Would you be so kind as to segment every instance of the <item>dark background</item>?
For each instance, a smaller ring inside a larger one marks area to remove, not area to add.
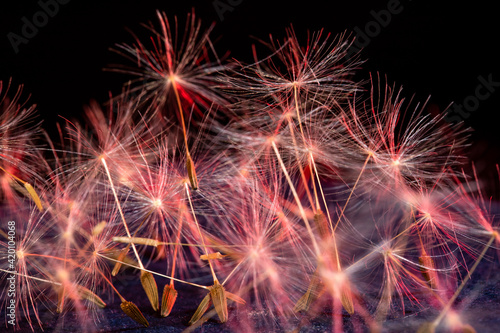
[[[266,39],[270,33],[281,39],[291,22],[298,36],[303,40],[307,30],[315,31],[322,28],[333,34],[352,31],[357,27],[364,31],[367,23],[374,21],[372,11],[378,12],[387,8],[392,1],[281,1],[217,0],[230,5],[233,10],[224,12],[222,21],[214,6],[215,0],[166,1],[111,0],[98,2],[72,0],[60,5],[58,12],[25,44],[21,44],[16,55],[8,37],[9,31],[21,35],[24,16],[32,23],[34,14],[41,10],[38,0],[28,1],[5,1],[0,4],[0,80],[7,81],[11,76],[16,84],[24,84],[25,97],[31,94],[30,102],[37,104],[46,129],[53,132],[60,115],[66,117],[80,117],[83,108],[92,98],[104,103],[110,91],[118,93],[128,76],[102,71],[112,64],[130,64],[109,50],[115,43],[134,42],[128,28],[144,40],[150,35],[140,24],[151,21],[157,26],[156,9],[165,11],[170,19],[177,14],[182,21],[193,7],[206,28],[214,21],[216,25],[211,37],[220,56],[228,51],[238,59],[251,61],[251,44],[255,41],[250,36]],[[499,58],[498,44],[498,13],[492,2],[429,2],[401,0],[402,12],[391,17],[390,23],[372,38],[361,54],[367,60],[359,74],[359,78],[368,78],[369,73],[379,72],[387,76],[390,81],[403,85],[407,96],[414,94],[418,100],[425,100],[430,94],[433,112],[445,110],[453,101],[460,103],[468,96],[473,95],[479,83],[478,77],[492,75],[494,81],[500,81],[500,72],[496,64]],[[464,121],[474,129],[472,156],[480,168],[500,162],[497,114],[500,104],[500,91],[495,91]]]

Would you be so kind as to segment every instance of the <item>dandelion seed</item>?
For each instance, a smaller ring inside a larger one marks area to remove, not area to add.
[[[126,256],[127,256],[128,250],[129,248],[127,247],[123,249],[122,249],[119,254],[117,258],[117,262],[116,262],[112,271],[112,276],[116,276],[120,270],[122,265],[122,264],[120,263],[124,261]]]
[[[242,304],[242,305],[246,304],[246,301],[237,295],[229,292],[226,289],[225,293],[228,299],[240,304]]]
[[[146,238],[138,237],[113,237],[113,242],[126,243],[131,244],[131,243],[156,247],[158,246],[160,242],[158,240]],[[124,251],[126,255],[126,253],[128,251]]]
[[[186,152],[187,156],[186,157],[186,168],[188,173],[188,177],[190,182],[191,188],[194,190],[198,190],[198,181],[193,161],[189,153],[190,152]]]
[[[309,311],[311,305],[325,292],[325,288],[316,270],[312,276],[312,277],[307,290],[301,297],[297,302],[293,308],[294,312]]]
[[[341,288],[341,293],[340,298],[342,305],[346,311],[350,314],[354,314],[353,295],[351,289],[350,284],[348,281],[344,281],[344,282]]]
[[[105,228],[106,228],[107,224],[105,221],[102,221],[96,225],[92,230],[92,236],[97,236],[102,233]]]
[[[139,66],[139,68],[130,68],[116,67],[111,70],[137,76],[139,81],[143,82],[148,81],[144,85],[132,88],[131,92],[140,91],[146,93],[146,98],[152,100],[152,104],[158,104],[163,108],[169,101],[175,83],[181,91],[184,106],[190,107],[196,103],[196,115],[203,115],[202,109],[208,109],[212,103],[223,106],[228,105],[226,96],[217,91],[216,87],[219,85],[216,74],[224,70],[225,66],[221,64],[212,47],[209,36],[213,26],[211,26],[204,32],[201,27],[201,21],[196,19],[194,11],[187,16],[184,34],[177,29],[177,18],[175,18],[175,31],[172,29],[166,14],[158,11],[157,16],[161,27],[160,31],[151,25],[147,28],[153,33],[149,41],[153,44],[149,47],[137,38],[134,45],[117,45],[117,52],[128,58]],[[212,51],[213,57],[209,56]]]
[[[435,268],[434,260],[424,251],[422,255],[418,259],[420,265],[420,269],[423,276],[425,280],[432,289],[436,289],[436,283],[434,279],[431,275],[431,270],[432,272]]]
[[[105,308],[106,304],[100,297],[90,290],[82,286],[78,285],[77,288],[78,293],[82,299],[88,300],[89,301],[95,304],[101,308]]]
[[[219,252],[214,252],[216,253],[209,253],[207,256],[206,254],[200,255],[200,259],[205,261],[212,260],[222,259],[226,257],[227,257],[227,255],[223,255]]]
[[[334,95],[338,101],[344,100],[349,94],[358,89],[356,85],[350,78],[359,62],[353,57],[347,60],[345,56],[351,44],[342,36],[332,39],[330,35],[322,31],[317,31],[308,36],[307,43],[301,44],[292,28],[289,28],[283,42],[271,40],[270,43],[265,43],[271,51],[271,55],[263,60],[255,59],[255,63],[248,66],[242,66],[236,64],[234,73],[226,79],[231,83],[232,89],[241,90],[244,94],[264,100],[270,96],[283,95],[287,97],[293,94],[298,86],[303,96],[312,95],[316,96],[317,100],[322,101]]]
[[[0,170],[4,171],[4,172],[17,181],[23,184],[24,187],[28,194],[32,199],[41,213],[42,211],[43,213],[44,209],[42,203],[37,193],[33,187],[32,185],[27,182],[26,182],[21,179],[10,173],[0,166]]]
[[[136,77],[118,98],[111,97],[106,110],[93,101],[85,110],[88,125],[69,122],[60,129],[61,149],[44,133],[50,149],[38,149],[34,144],[40,130],[33,117],[35,108],[20,103],[21,86],[10,100],[0,85],[0,215],[10,219],[0,226],[0,282],[16,289],[15,300],[0,290],[0,307],[14,303],[17,324],[26,319],[33,332],[35,320],[43,331],[48,312],[74,312],[84,331],[99,331],[101,308],[106,307],[104,292],[118,294],[122,311],[141,326],[150,326],[140,309],[121,295],[110,280],[124,267],[140,271],[140,282],[152,307],[163,317],[170,316],[179,295],[173,281],[205,290],[205,294],[189,321],[191,332],[216,313],[221,325],[230,321],[228,305],[235,301],[238,323],[230,327],[242,331],[299,331],[317,315],[325,315],[321,308],[325,300],[331,300],[332,331],[371,329],[375,332],[398,329],[393,309],[400,308],[405,316],[416,308],[419,316],[405,319],[405,330],[413,318],[422,318],[418,333],[431,333],[442,330],[470,333],[476,332],[453,309],[453,305],[489,249],[499,249],[500,239],[492,196],[481,191],[474,166],[470,175],[456,169],[462,165],[467,130],[424,114],[427,102],[416,104],[402,98],[402,90],[371,78],[368,91],[351,78],[360,62],[348,54],[351,43],[343,34],[333,39],[322,31],[311,33],[303,44],[290,28],[281,42],[271,37],[269,56],[259,60],[254,46],[254,64],[221,64],[208,37],[212,26],[203,32],[193,13],[188,15],[184,35],[158,11],[159,31],[151,25],[150,45],[140,41],[116,47],[138,65],[116,70]],[[209,270],[214,283],[208,286],[195,283],[184,276],[204,277]],[[145,267],[142,260],[155,258],[169,275]],[[420,307],[429,304],[441,310],[433,321]],[[170,280],[159,297],[156,277]],[[297,312],[303,319],[297,327]],[[210,114],[215,109],[224,116]]]
[[[209,292],[202,300],[189,322],[189,325],[192,325],[196,323],[201,319],[204,314],[208,309],[210,305],[211,299],[211,295]]]
[[[26,189],[37,206],[40,211],[43,212],[44,209],[41,201],[38,195],[34,189],[29,183],[25,182],[24,185]]]
[[[318,209],[316,213],[314,215],[314,222],[318,231],[318,232],[322,239],[326,239],[331,236],[331,234],[328,222],[325,215],[322,211],[321,209]]]
[[[165,285],[162,298],[161,311],[161,315],[162,317],[166,317],[170,314],[173,307],[176,301],[178,294],[177,290],[175,289],[173,284],[168,284],[170,285]]]
[[[225,290],[223,286],[216,280],[213,285],[210,289],[210,294],[212,302],[221,322],[224,323],[227,321],[228,317],[227,302],[227,298]]]
[[[151,304],[153,308],[153,310],[157,311],[159,309],[158,290],[154,277],[150,272],[142,271],[141,272],[140,279],[142,285]]]
[[[120,305],[121,308],[124,313],[132,319],[138,323],[144,325],[142,326],[148,327],[149,325],[148,321],[146,319],[142,313],[137,306],[133,303],[129,301],[124,300]]]

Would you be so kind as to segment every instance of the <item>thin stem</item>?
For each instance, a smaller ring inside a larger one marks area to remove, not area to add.
[[[205,244],[203,235],[199,226],[192,202],[189,190],[187,183],[185,183],[185,186],[186,192],[194,220],[199,233],[201,238],[202,246],[204,249],[205,253],[208,258],[208,250]],[[216,280],[218,282],[216,275],[211,262],[212,261],[208,260],[209,265],[213,278],[215,284]]]
[[[62,261],[65,263],[69,263],[76,267],[77,267],[83,270],[93,272],[89,267],[83,266],[77,263],[73,259],[62,258],[54,256],[30,253],[25,253],[24,256],[32,256],[37,257],[50,258],[56,260]],[[95,271],[98,272],[117,294],[123,303],[125,300],[112,283],[100,269],[96,269]],[[57,283],[49,280],[45,280],[38,278],[31,277],[34,279],[39,280],[45,282],[51,283],[65,287],[64,283]],[[108,258],[98,253],[95,254],[105,258],[112,260],[114,259]],[[21,274],[17,274],[21,276]]]
[[[293,122],[287,117],[290,127],[290,131],[292,139],[294,150],[295,156],[298,164],[299,170],[300,175],[305,188],[308,199],[311,204],[311,205],[314,209],[313,200],[310,191],[307,184],[307,180],[305,176],[304,169],[303,169],[298,150],[298,146],[297,142],[293,128]]]
[[[222,285],[224,285],[234,273],[235,273],[238,268],[243,262],[247,260],[246,257],[245,259],[240,261],[228,275],[222,283]]]
[[[297,115],[299,126],[302,137],[304,140],[305,142],[305,137],[301,120],[300,116],[298,100],[298,92],[297,85],[295,82],[293,86],[294,88],[294,95],[295,107]]]
[[[187,133],[183,112],[183,110],[178,90],[176,81],[175,80],[175,76],[170,76],[170,80],[172,84],[178,107],[181,120],[181,122],[183,133],[185,145],[186,153],[189,154],[189,151],[187,137]]]
[[[11,274],[38,281],[55,285],[60,286],[62,286],[62,283],[57,282],[49,280],[36,277],[19,273],[16,271],[11,271],[5,270],[0,268],[0,271],[9,274]]]
[[[362,168],[350,193],[345,204],[344,205],[334,228],[333,231],[334,233],[338,226],[340,221],[344,214],[346,208],[355,189],[366,167],[366,166],[372,155],[373,154],[369,153],[367,158],[364,163]]]
[[[172,265],[171,276],[174,276],[176,266],[177,256],[178,251],[179,247],[180,238],[182,227],[182,220],[184,212],[184,208],[183,210],[184,205],[183,204],[180,208],[180,213],[178,232],[176,238],[176,243],[174,248],[173,261]],[[171,280],[170,285],[173,286],[174,284],[174,280]]]
[[[312,153],[310,153],[310,162],[312,166],[311,171],[311,172],[314,170],[315,177],[317,180],[321,195],[323,203],[325,206],[325,208],[328,219],[330,226],[330,228],[333,228],[332,222],[328,207],[327,206],[326,198],[322,187],[321,184],[318,171]],[[315,193],[316,191],[316,186],[315,188]],[[319,201],[318,203],[318,208],[319,206]],[[313,179],[313,183],[314,185],[314,181]]]
[[[166,275],[153,271],[146,269],[142,269],[144,272],[148,272],[155,275],[172,280],[185,284],[204,289],[209,289],[208,287],[194,283],[193,283],[179,279]],[[141,269],[134,265],[108,257],[99,253],[97,253],[97,255],[108,260],[119,263],[126,266],[137,269]]]
[[[318,207],[318,203],[314,206],[309,188],[307,185],[305,174],[301,164],[298,151],[298,147],[293,129],[293,125],[292,121],[288,118],[290,125],[290,130],[294,146],[297,162],[299,166],[299,171],[309,200],[313,209]],[[302,142],[306,142],[300,115],[299,105],[298,101],[297,90],[297,85],[294,81],[293,88],[294,86],[294,97],[295,107],[297,118],[302,139]],[[314,182],[313,185],[314,187]],[[316,198],[317,200],[317,195]]]
[[[318,257],[322,254],[315,239],[314,234],[307,218],[304,210],[292,181],[281,158],[281,157],[274,141],[274,139],[271,143],[275,153],[277,157],[284,174],[290,186],[293,195],[297,204],[299,211],[304,222],[307,230],[311,238],[311,240],[315,249],[316,254]]]
[[[128,237],[131,238],[131,235],[120,204],[116,191],[114,187],[110,172],[109,171],[107,164],[104,158],[105,157],[101,157],[101,161],[104,167],[108,177],[112,191],[123,223]],[[139,264],[141,268],[141,270],[144,270],[144,267],[138,253],[134,243],[131,243],[134,252]]]
[[[319,189],[320,189],[322,199],[325,206],[325,208],[328,220],[330,229],[332,230],[332,235],[337,267],[340,272],[341,270],[340,258],[337,247],[334,229],[332,223],[332,221],[327,204],[325,195],[321,185],[321,181],[320,180],[318,171],[312,154],[310,151],[310,159],[309,159],[311,166],[312,164],[311,170],[311,174],[314,171],[315,176],[317,180]],[[315,184],[314,178],[314,174],[313,177],[313,184]],[[314,187],[315,191],[316,194],[316,187]],[[317,202],[319,208],[319,201],[318,203]],[[316,200],[318,200],[317,197]]]

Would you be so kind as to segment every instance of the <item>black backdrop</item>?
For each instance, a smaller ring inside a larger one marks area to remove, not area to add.
[[[157,24],[155,9],[165,11],[170,18],[177,14],[182,20],[193,7],[207,28],[213,22],[217,23],[211,37],[219,54],[229,51],[236,58],[251,61],[251,36],[266,39],[270,32],[277,38],[283,37],[285,28],[292,23],[299,38],[307,36],[305,31],[323,29],[334,34],[351,31],[366,45],[362,53],[363,59],[368,59],[359,75],[366,79],[370,72],[379,72],[388,76],[389,80],[403,85],[407,95],[416,94],[417,99],[424,100],[430,95],[434,111],[443,110],[453,102],[461,104],[468,98],[470,112],[465,123],[475,129],[473,159],[487,159],[489,164],[500,162],[497,113],[500,105],[500,84],[476,105],[473,100],[480,82],[478,76],[500,83],[498,43],[498,13],[492,3],[468,2],[428,2],[404,0],[364,1],[258,1],[254,0],[124,1],[112,0],[104,1],[52,0],[24,1],[3,1],[0,5],[0,80],[7,81],[11,76],[16,84],[25,83],[25,95],[31,94],[31,102],[36,103],[45,126],[50,132],[61,115],[65,117],[79,117],[82,107],[92,99],[105,102],[109,91],[118,92],[127,76],[102,71],[111,64],[127,62],[108,50],[116,43],[134,41],[127,28],[144,37],[148,36],[140,24],[149,21]],[[38,31],[23,39],[23,28],[26,22],[39,24]],[[369,32],[364,38],[359,32]],[[480,93],[486,93],[485,88],[480,88]],[[41,14],[44,9],[51,15]],[[58,3],[58,8],[48,5]]]

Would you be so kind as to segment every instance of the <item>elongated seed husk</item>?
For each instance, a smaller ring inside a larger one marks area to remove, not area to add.
[[[131,244],[131,243],[144,245],[157,247],[158,245],[158,240],[146,238],[138,237],[113,237],[113,242],[126,243]]]
[[[157,311],[159,308],[158,291],[156,282],[152,273],[144,271],[141,271],[140,279],[142,285],[151,304],[154,310]]]
[[[210,293],[213,304],[221,322],[225,323],[228,319],[227,300],[224,287],[216,280],[214,284],[210,289]]]
[[[136,322],[143,325],[143,326],[147,327],[150,325],[139,309],[135,304],[129,301],[123,301],[120,305],[121,308],[125,314],[126,314],[132,319]]]
[[[246,304],[246,301],[237,295],[229,292],[227,291],[225,291],[226,295],[227,298],[231,300],[240,304]]]
[[[124,259],[129,249],[129,246],[128,246],[121,250],[116,260],[119,261],[124,261]],[[113,275],[111,276],[116,276],[120,270],[122,265],[122,263],[120,262],[116,262],[111,274]]]
[[[121,261],[119,262],[115,262],[115,265],[113,270],[112,273],[113,276],[116,276],[120,270],[122,266],[122,262],[129,265],[137,267],[139,266],[139,263],[133,258],[127,255],[130,245],[128,245],[118,253],[118,256],[116,256],[116,252],[112,252],[110,253],[110,257],[114,258],[118,261]]]
[[[90,290],[85,287],[79,285],[77,288],[78,293],[81,298],[89,301],[95,304],[101,308],[105,308],[106,304],[101,298]]]
[[[102,221],[96,225],[92,230],[92,235],[95,236],[99,235],[105,228],[107,224],[105,221]]]
[[[294,312],[308,311],[313,302],[317,299],[320,293],[323,288],[323,285],[316,271],[315,271],[312,277],[307,290],[302,297],[298,300],[293,309]]]
[[[168,252],[166,245],[162,244],[158,244],[156,247],[156,252],[155,250],[156,255],[155,260],[157,260],[166,259],[168,255],[167,250]]]
[[[197,190],[198,188],[198,182],[195,168],[191,157],[189,153],[187,153],[186,160],[186,166],[190,183],[193,190]]]
[[[429,256],[424,253],[423,255],[418,258],[419,262],[420,266],[421,264],[420,270],[422,275],[427,283],[432,289],[436,289],[436,284],[434,279],[431,276],[431,270],[433,270],[435,266],[433,259]]]
[[[330,236],[330,232],[328,223],[327,219],[325,215],[322,211],[321,209],[318,209],[316,213],[314,215],[314,222],[318,231],[319,234],[322,239],[326,239]]]
[[[35,190],[30,184],[26,182],[24,185],[25,189],[27,190],[33,201],[34,201],[40,212],[43,212],[44,209],[41,201],[38,195]]]
[[[210,305],[211,295],[209,292],[203,299],[195,312],[189,322],[189,325],[192,325],[200,320]]]
[[[345,281],[341,289],[341,295],[340,299],[343,306],[346,311],[350,314],[354,314],[354,309],[352,293],[350,286],[350,284],[346,281]]]
[[[206,254],[200,255],[200,259],[203,260],[207,261],[208,260],[222,259],[227,256],[226,255],[222,255],[220,252],[217,252],[213,253],[209,253],[207,256]]]
[[[167,284],[164,288],[162,299],[161,310],[161,316],[165,317],[169,315],[174,305],[178,295],[178,293],[175,289],[173,285]]]

